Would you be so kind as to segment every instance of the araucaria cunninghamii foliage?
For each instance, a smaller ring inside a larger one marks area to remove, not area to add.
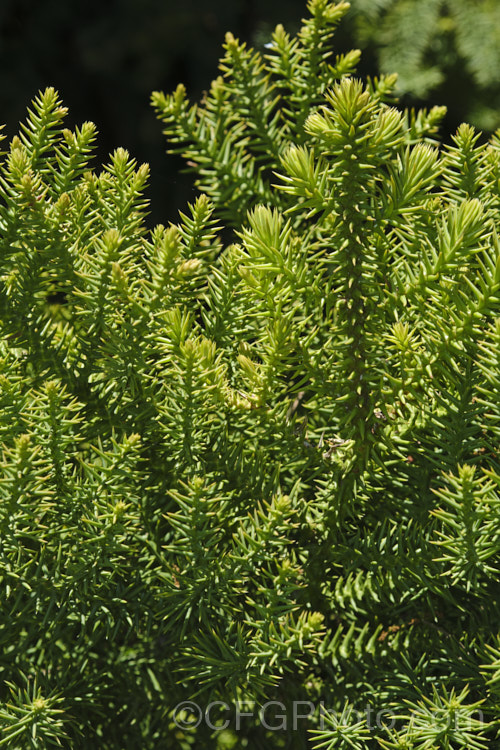
[[[436,141],[442,110],[399,112],[391,98],[395,76],[362,82],[354,76],[358,52],[330,59],[332,32],[349,5],[310,0],[307,19],[296,38],[279,26],[262,54],[227,36],[220,74],[199,106],[190,104],[183,89],[152,97],[173,150],[185,155],[203,192],[174,225],[145,229],[147,170],[119,148],[99,173],[88,167],[96,131],[89,122],[72,132],[63,126],[65,111],[53,89],[40,93],[3,159],[0,177],[0,435],[1,745],[10,748],[313,748],[406,748],[417,750],[494,747],[500,703],[500,495],[500,251],[498,238],[500,131],[487,144],[465,123],[446,147]],[[175,708],[184,700],[200,705],[200,722]],[[258,713],[272,700],[286,720]],[[306,702],[312,716],[294,722],[294,708]]]

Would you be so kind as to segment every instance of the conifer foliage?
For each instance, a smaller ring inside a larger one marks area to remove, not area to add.
[[[383,72],[398,71],[398,92],[422,99],[434,91],[438,97],[444,95],[456,114],[467,112],[467,118],[480,127],[491,131],[499,126],[500,91],[497,72],[500,65],[500,5],[495,0],[365,0],[351,0],[356,43],[372,49]],[[458,100],[454,107],[454,97]]]
[[[278,26],[263,56],[228,35],[220,75],[199,106],[189,104],[184,89],[152,97],[173,149],[184,154],[203,192],[174,225],[145,229],[147,170],[119,148],[99,173],[88,167],[96,131],[89,122],[73,132],[63,127],[65,111],[52,88],[40,94],[1,163],[0,247],[0,546],[0,746],[12,748],[342,748],[488,748],[495,741],[500,697],[499,573],[500,569],[500,247],[498,238],[500,131],[485,146],[470,125],[461,125],[451,146],[439,148],[436,128],[445,111],[400,112],[391,99],[395,76],[362,82],[354,76],[358,52],[330,59],[332,33],[349,4],[310,0],[307,19],[295,39]],[[258,709],[273,700],[289,721],[263,720]],[[195,701],[203,710],[198,723],[177,709],[181,701]],[[294,722],[296,702],[311,705],[311,718]],[[239,705],[255,706],[251,717],[233,716]],[[208,722],[203,712],[219,701]]]

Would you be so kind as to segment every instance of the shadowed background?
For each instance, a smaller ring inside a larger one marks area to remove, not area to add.
[[[5,134],[14,136],[30,102],[40,89],[54,85],[69,110],[67,121],[69,128],[91,119],[99,130],[94,167],[106,161],[110,152],[122,145],[140,162],[147,161],[152,169],[148,194],[151,201],[150,225],[177,219],[177,211],[195,198],[191,175],[179,174],[184,162],[178,157],[166,154],[166,139],[149,103],[152,90],[172,91],[179,82],[185,83],[190,100],[197,101],[216,75],[225,32],[231,30],[238,38],[261,50],[277,23],[282,23],[288,31],[295,34],[306,11],[305,0],[161,0],[91,0],[62,3],[58,0],[0,0],[0,122],[6,123]],[[447,104],[450,113],[444,125],[444,139],[463,119],[475,120],[470,98],[500,101],[498,85],[480,90],[456,47],[460,40],[454,19],[447,15],[447,5],[440,0],[425,0],[424,5],[434,8],[432,19],[416,0],[352,0],[352,7],[335,35],[335,53],[359,46],[364,50],[359,73],[376,75],[387,58],[392,71],[399,71],[408,59],[408,46],[398,58],[401,34],[407,32],[410,46],[412,34],[425,44],[416,69],[406,73],[410,90],[420,90],[419,99],[405,94],[401,101],[404,105]],[[474,0],[487,12],[484,37],[500,38],[500,16],[489,0]],[[420,68],[437,66],[442,74],[442,83],[436,82],[426,92]],[[498,126],[490,115],[491,129]]]

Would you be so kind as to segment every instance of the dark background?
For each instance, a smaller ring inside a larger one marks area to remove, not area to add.
[[[94,121],[99,131],[94,168],[107,161],[109,153],[119,146],[126,148],[139,163],[148,162],[152,168],[148,196],[151,201],[150,225],[177,220],[177,211],[195,198],[191,176],[180,174],[183,163],[180,157],[166,154],[167,143],[149,102],[152,90],[173,91],[179,82],[185,83],[191,101],[197,101],[218,73],[217,62],[222,55],[225,32],[230,30],[241,40],[261,50],[277,23],[282,23],[290,33],[296,33],[306,12],[306,0],[91,0],[71,2],[58,0],[0,0],[0,122],[6,123],[5,132],[10,138],[17,132],[19,121],[25,118],[26,108],[39,90],[53,85],[69,110],[67,125],[73,127],[86,120]],[[426,102],[401,99],[401,104],[416,106],[442,103],[450,106],[450,114],[443,128],[444,140],[465,117],[462,92],[471,91],[471,81],[463,78],[463,65],[454,57],[444,85]],[[335,53],[344,52],[358,45],[354,7],[341,22],[335,37]],[[359,74],[378,74],[376,50],[368,44],[364,49]],[[446,56],[440,47],[436,53],[445,66]]]
[[[11,138],[18,130],[18,123],[25,118],[27,107],[39,90],[53,85],[69,110],[67,122],[69,128],[91,119],[99,131],[94,167],[107,161],[109,153],[119,146],[126,147],[139,163],[148,162],[151,168],[149,195],[152,202],[150,220],[152,224],[176,219],[178,209],[194,198],[191,176],[178,174],[183,160],[166,153],[166,140],[149,102],[152,90],[173,91],[179,82],[185,83],[190,99],[197,101],[216,75],[226,31],[231,31],[240,39],[262,47],[277,23],[283,23],[288,31],[295,32],[305,11],[304,0],[236,0],[229,2],[198,0],[97,0],[66,2],[58,0],[0,0],[0,121],[6,124],[4,131]]]

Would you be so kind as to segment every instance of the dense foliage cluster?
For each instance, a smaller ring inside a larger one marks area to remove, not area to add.
[[[392,106],[393,75],[363,82],[355,77],[358,51],[330,59],[331,37],[349,4],[310,0],[308,17],[295,38],[278,25],[263,55],[227,35],[220,75],[198,107],[188,102],[184,88],[152,97],[173,150],[183,153],[203,192],[174,225],[145,230],[147,170],[119,148],[99,173],[88,169],[96,131],[88,122],[73,131],[64,128],[65,111],[52,88],[39,95],[0,167],[0,248],[0,746],[12,748],[292,748],[481,749],[495,741],[500,697],[499,571],[500,567],[500,297],[500,132],[484,145],[470,125],[459,127],[452,145],[440,148],[435,136],[444,109],[405,113]],[[271,701],[289,720],[265,719],[258,709]],[[194,700],[201,710],[199,722],[177,706]],[[295,723],[297,705],[312,716]],[[258,707],[242,720],[239,707]]]
[[[99,138],[94,146],[100,163],[105,162],[117,143],[127,148],[138,160],[152,164],[147,196],[151,199],[147,226],[176,219],[177,211],[193,200],[190,179],[179,173],[179,160],[163,158],[163,140],[147,102],[153,89],[171,90],[182,80],[190,96],[197,99],[210,83],[226,30],[262,51],[278,21],[293,33],[298,31],[305,4],[302,0],[190,0],[178,3],[161,0],[115,0],[105,3],[100,0],[61,4],[60,0],[2,0],[0,7],[0,61],[1,121],[7,123],[9,138],[15,134],[18,121],[24,118],[25,105],[38,90],[54,85],[70,110],[68,121],[72,127],[87,118],[98,124]],[[355,47],[364,51],[357,73],[370,76],[398,72],[397,93],[408,107],[447,105],[448,111],[439,131],[446,142],[464,120],[490,133],[500,126],[500,87],[498,78],[500,47],[500,5],[497,0],[351,0],[351,10],[336,34],[336,49],[345,51]]]

